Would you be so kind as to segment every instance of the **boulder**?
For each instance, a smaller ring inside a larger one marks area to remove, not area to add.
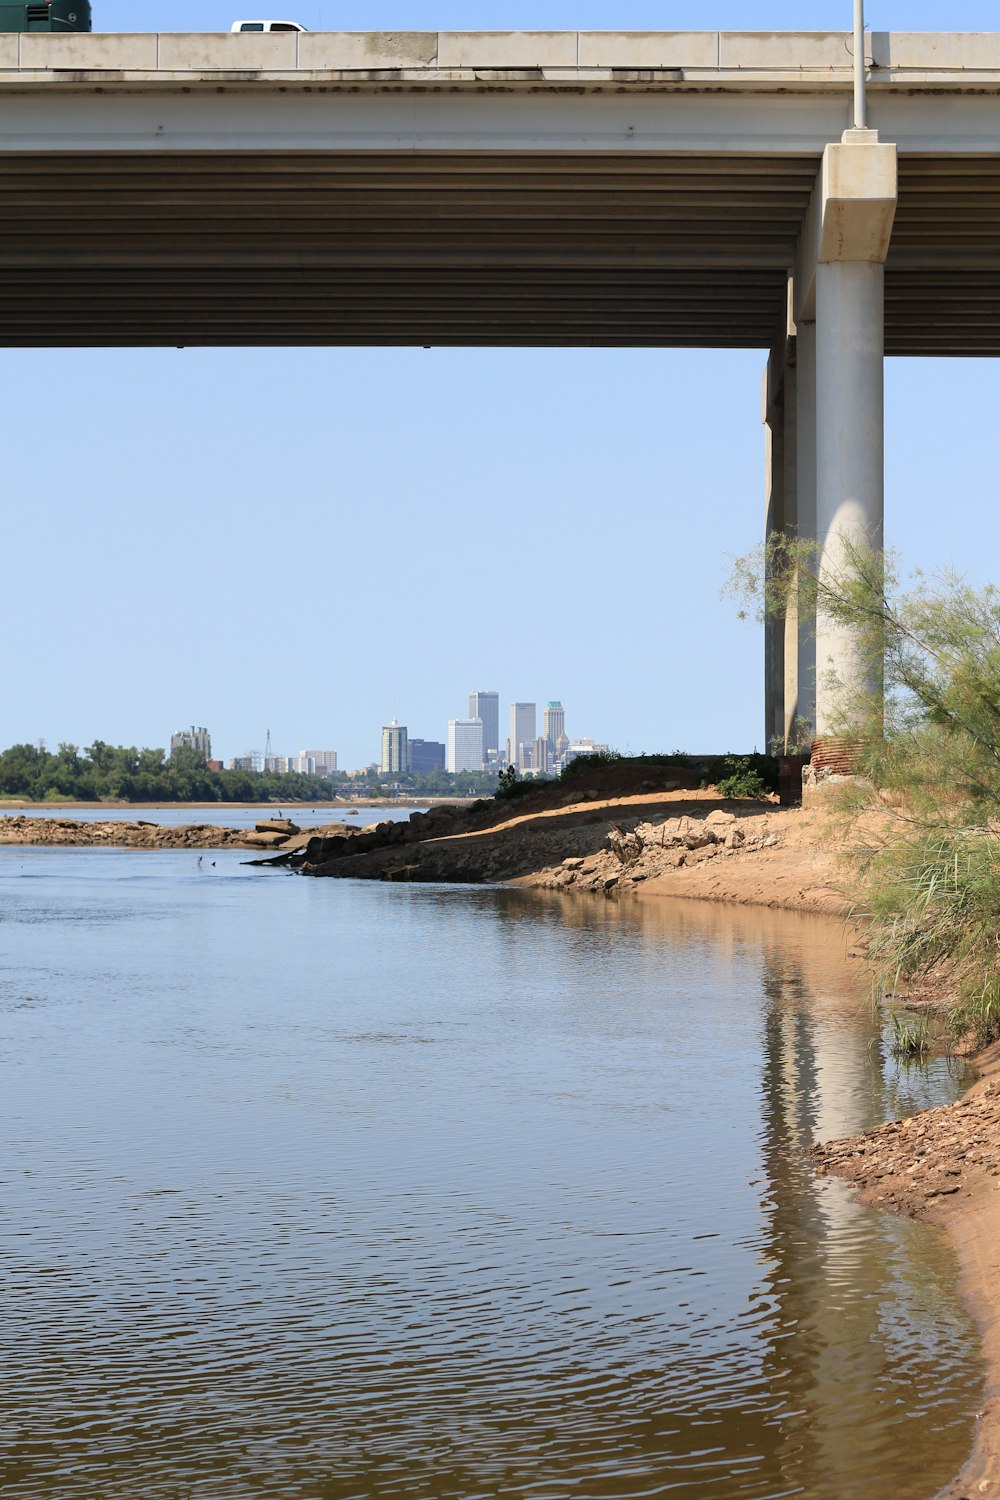
[[[735,814],[721,809],[713,809],[705,819],[705,826],[718,831],[733,824],[737,821]]]

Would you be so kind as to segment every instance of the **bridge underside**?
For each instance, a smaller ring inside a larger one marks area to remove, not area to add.
[[[0,301],[0,343],[7,346],[142,345],[479,345],[665,347],[771,347],[821,156],[705,153],[238,152],[7,153],[0,155],[0,265],[6,294]],[[900,155],[898,205],[885,272],[885,349],[888,354],[1000,355],[1000,156]]]

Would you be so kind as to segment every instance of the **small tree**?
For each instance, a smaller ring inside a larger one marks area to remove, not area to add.
[[[896,559],[866,548],[847,548],[841,574],[820,573],[815,545],[778,537],[762,552],[737,561],[732,590],[761,615],[783,613],[792,583],[819,616],[851,630],[862,662],[884,663],[885,697],[853,682],[830,683],[839,698],[840,731],[857,745],[863,777],[843,793],[842,805],[851,822],[855,857],[866,880],[866,898],[858,903],[854,914],[868,919],[868,948],[886,987],[932,971],[958,993],[953,1019],[956,1030],[970,1031],[980,1045],[1000,1036],[1000,592],[993,584],[977,588],[950,571],[930,580],[918,573],[902,588]],[[860,825],[857,818],[868,810],[880,815]]]

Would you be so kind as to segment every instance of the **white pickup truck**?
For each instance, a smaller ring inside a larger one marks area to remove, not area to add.
[[[231,32],[248,32],[252,33],[271,32],[304,32],[308,29],[296,22],[275,20],[244,20],[234,22],[231,27]]]

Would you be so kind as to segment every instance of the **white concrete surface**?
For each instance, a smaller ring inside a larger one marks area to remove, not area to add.
[[[868,261],[820,263],[816,283],[817,537],[820,548],[820,581],[836,582],[849,576],[849,547],[881,549],[883,541],[884,483],[884,266]],[[860,654],[854,633],[826,617],[820,609],[816,632],[816,734],[821,738],[843,732],[845,714],[850,718],[857,692],[881,690],[881,672]]]
[[[0,71],[7,81],[29,81],[40,72],[50,81],[80,84],[68,74],[120,72],[131,82],[161,83],[178,73],[211,80],[214,74],[252,75],[265,84],[270,77],[309,86],[319,80],[383,85],[386,70],[400,74],[400,81],[476,83],[486,76],[524,73],[527,84],[552,71],[552,83],[599,86],[649,80],[614,77],[615,73],[681,73],[670,81],[683,86],[840,88],[851,78],[853,43],[851,32],[608,32],[404,32],[261,34],[204,33],[28,35],[2,41]],[[993,33],[873,33],[869,37],[872,90],[902,87],[973,89],[1000,81],[1000,36]]]

